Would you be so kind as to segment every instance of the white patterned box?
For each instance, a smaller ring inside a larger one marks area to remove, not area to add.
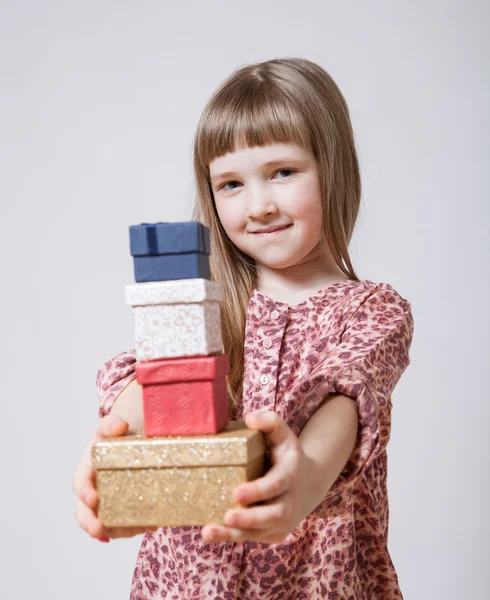
[[[220,283],[204,279],[196,278],[192,279],[138,283],[125,286],[126,303],[133,307],[136,357],[139,362],[165,358],[214,354],[223,352],[221,330],[220,303],[222,299],[222,287]]]

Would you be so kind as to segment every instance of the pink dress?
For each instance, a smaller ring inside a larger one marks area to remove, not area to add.
[[[219,542],[207,543],[202,540],[200,527],[162,527],[154,534],[147,534],[142,541],[132,582],[131,600],[161,599],[188,600],[289,600],[293,599],[364,600],[389,600],[402,598],[397,576],[388,548],[387,446],[390,435],[391,393],[410,361],[409,354],[413,333],[411,305],[388,284],[349,280],[331,284],[295,307],[275,301],[254,290],[250,299],[246,326],[243,407],[230,417],[241,420],[244,414],[259,409],[277,411],[297,435],[327,395],[337,391],[357,401],[360,425],[356,447],[345,468],[321,504],[280,544]],[[101,416],[108,414],[117,396],[134,377],[134,352],[126,352],[106,363],[97,374]]]

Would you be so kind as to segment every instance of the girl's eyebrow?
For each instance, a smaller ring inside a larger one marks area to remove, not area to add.
[[[267,167],[271,167],[275,166],[289,162],[298,162],[301,160],[293,157],[283,156],[285,157],[278,158],[263,164],[262,166]],[[210,178],[212,182],[220,178],[225,177],[232,177],[238,175],[234,172],[231,171],[227,172],[219,173]]]

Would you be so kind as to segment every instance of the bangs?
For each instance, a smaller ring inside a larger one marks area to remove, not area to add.
[[[304,112],[294,105],[291,100],[285,101],[276,93],[270,94],[258,89],[246,89],[241,95],[235,86],[234,90],[223,90],[210,104],[202,119],[195,141],[196,155],[201,167],[208,173],[210,163],[216,158],[239,148],[261,146],[277,143],[295,143],[304,148],[311,148],[310,127],[305,118]]]

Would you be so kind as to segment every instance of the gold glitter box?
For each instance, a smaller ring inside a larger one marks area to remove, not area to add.
[[[262,476],[267,469],[267,440],[262,432],[249,430],[243,421],[231,421],[220,433],[198,436],[167,436],[147,438],[142,430],[121,437],[109,438],[94,443],[92,451],[92,461],[96,474],[96,484],[99,498],[98,517],[105,527],[144,526],[177,526],[204,525],[208,523],[222,524],[224,515],[229,508],[236,506],[231,499],[234,489],[242,483]]]

